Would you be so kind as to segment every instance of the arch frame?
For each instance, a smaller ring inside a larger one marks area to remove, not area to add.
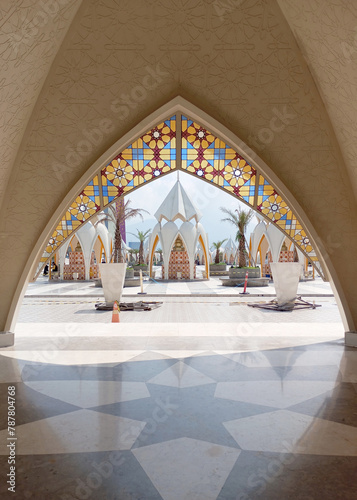
[[[152,246],[151,252],[149,256],[149,277],[152,278],[153,268],[153,260],[155,252],[157,245],[160,240],[159,236],[157,233],[155,236],[154,242]]]
[[[209,265],[208,252],[209,250],[206,246],[203,241],[202,235],[200,234],[198,238],[198,241],[202,248],[205,260],[205,267],[206,277],[209,278]]]
[[[324,272],[331,284],[337,301],[346,332],[353,331],[355,327],[352,316],[336,271],[323,243],[302,207],[291,192],[260,156],[230,130],[210,115],[182,97],[177,96],[153,112],[120,138],[95,161],[72,187],[49,219],[28,258],[19,281],[12,301],[5,326],[5,330],[9,332],[13,331],[19,310],[19,306],[24,295],[27,285],[34,275],[37,264],[41,258],[41,254],[46,243],[53,233],[65,211],[76,197],[108,162],[148,130],[168,117],[178,113],[188,116],[208,129],[246,159],[257,171],[262,173],[269,183],[277,189],[304,227],[306,231]],[[180,156],[178,156],[176,170],[181,170]],[[153,179],[132,189],[138,189]],[[94,214],[85,221],[86,222],[98,214]],[[72,237],[79,228],[70,233]],[[163,173],[160,177],[172,173],[172,172]],[[232,196],[237,198],[232,192]]]

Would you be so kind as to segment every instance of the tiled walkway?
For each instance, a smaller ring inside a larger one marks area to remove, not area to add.
[[[161,295],[194,295],[239,296],[243,289],[242,287],[232,287],[222,286],[219,277],[213,277],[206,281],[191,281],[163,282],[145,277],[143,284],[145,293],[156,296]],[[103,297],[103,290],[94,286],[93,282],[68,282],[50,281],[46,278],[41,277],[36,283],[30,283],[26,292],[26,297],[35,296],[65,296],[80,297],[78,296]],[[333,295],[330,284],[324,282],[319,278],[313,281],[300,282],[298,286],[298,294],[305,296]],[[269,283],[268,287],[250,287],[246,290],[252,295],[258,295],[275,296],[275,289],[273,283]],[[138,281],[138,287],[125,287],[123,291],[123,296],[130,297],[136,296],[141,289]]]
[[[311,298],[323,307],[286,313],[249,308],[246,302],[267,300],[271,297],[221,296],[162,296],[162,307],[148,312],[122,312],[120,324],[111,323],[111,313],[94,311],[95,297],[81,293],[76,299],[66,296],[54,285],[53,296],[25,297],[16,329],[15,347],[0,349],[0,460],[3,476],[0,486],[1,498],[64,500],[82,499],[109,500],[333,500],[356,500],[355,472],[357,468],[357,351],[343,346],[343,329],[334,299],[328,296]],[[16,495],[7,492],[8,449],[7,394],[9,385],[16,387]]]

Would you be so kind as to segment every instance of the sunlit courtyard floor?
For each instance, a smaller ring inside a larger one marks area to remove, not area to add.
[[[219,277],[212,277],[208,280],[198,280],[188,281],[180,280],[167,282],[157,279],[152,279],[144,276],[143,285],[144,292],[153,296],[180,296],[184,295],[215,296],[239,296],[243,289],[243,282],[240,286],[234,287],[222,286]],[[35,282],[29,284],[26,293],[26,297],[81,297],[85,296],[92,297],[103,297],[103,293],[102,288],[95,287],[93,281],[89,282],[77,281],[62,281],[48,280],[48,278],[41,277]],[[298,294],[306,296],[317,296],[324,295],[333,296],[330,284],[318,278],[312,281],[300,282],[298,286]],[[275,290],[274,285],[271,281],[268,286],[262,287],[249,287],[247,290],[250,295],[256,295],[275,296]],[[123,297],[135,297],[141,290],[138,277],[138,286],[130,287],[125,287],[123,291]]]
[[[166,285],[145,284],[148,296],[138,296],[137,290],[125,289],[123,301],[152,300],[163,302],[161,306],[151,311],[120,312],[120,324],[111,323],[111,311],[95,311],[94,303],[103,299],[101,289],[96,289],[89,283],[33,283],[28,289],[15,331],[15,346],[0,350],[1,404],[0,458],[3,474],[0,490],[1,498],[42,499],[182,500],[315,499],[355,499],[355,473],[357,465],[357,351],[343,346],[344,331],[335,301],[327,284],[321,282],[301,283],[299,292],[322,307],[288,312],[266,311],[249,307],[248,302],[265,302],[272,299],[273,286],[249,296],[240,295],[241,289],[227,289],[221,295],[219,282],[212,283],[210,295],[200,284],[193,290],[190,283],[167,283],[166,292],[159,297],[148,288]],[[16,387],[16,494],[7,493],[8,449],[7,394],[9,384]]]

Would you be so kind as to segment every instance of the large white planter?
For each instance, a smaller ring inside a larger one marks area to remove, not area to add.
[[[100,263],[99,267],[105,299],[105,301],[110,303],[116,301],[120,302],[124,285],[127,263]]]
[[[272,271],[274,284],[276,291],[278,306],[285,310],[292,310],[294,307],[300,275],[301,269],[300,263],[288,263],[279,262],[277,263],[270,263],[271,271]]]

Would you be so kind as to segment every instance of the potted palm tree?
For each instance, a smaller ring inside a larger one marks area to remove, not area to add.
[[[137,234],[129,233],[139,239],[140,243],[138,253],[138,264],[133,266],[135,274],[138,275],[140,270],[145,271],[149,270],[148,269],[148,265],[144,263],[144,243],[148,237],[150,232],[151,232],[151,229],[144,231],[146,232],[137,230]]]
[[[126,220],[139,216],[143,219],[142,213],[147,211],[142,209],[138,209],[130,207],[131,201],[127,200],[126,202],[120,202],[109,206],[109,211],[105,216],[106,219],[110,220],[114,223],[115,227],[113,250],[110,263],[105,263],[99,264],[99,266],[104,294],[106,303],[111,303],[116,301],[120,302],[126,273],[126,263],[123,255],[121,227]]]
[[[220,262],[220,249],[223,244],[227,239],[225,239],[220,241],[214,242],[212,244],[216,251],[215,256],[214,263],[209,265],[210,269],[210,274],[215,275],[221,275],[226,273],[226,265],[224,262]]]
[[[244,278],[248,270],[248,278],[256,278],[260,277],[260,271],[259,267],[247,267],[247,252],[246,248],[247,244],[245,235],[248,225],[254,214],[253,210],[246,211],[239,207],[239,208],[233,211],[221,206],[220,210],[228,216],[221,220],[227,222],[229,222],[235,226],[236,230],[235,240],[238,244],[238,267],[231,267],[229,270],[229,278]]]

